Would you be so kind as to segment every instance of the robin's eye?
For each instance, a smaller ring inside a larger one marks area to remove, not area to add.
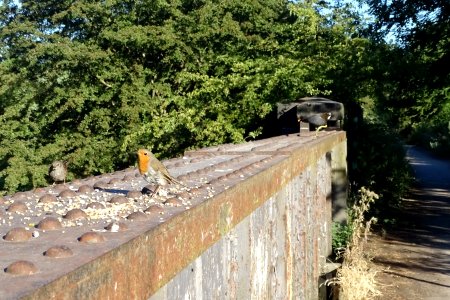
[[[144,153],[145,156],[149,155],[147,154],[149,153]]]

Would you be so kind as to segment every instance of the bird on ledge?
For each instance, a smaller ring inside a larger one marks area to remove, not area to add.
[[[157,192],[160,186],[164,185],[173,184],[185,185],[177,180],[172,176],[170,174],[166,167],[156,158],[152,152],[146,149],[139,149],[137,153],[138,164],[138,168],[139,172],[144,178],[148,182],[157,186],[155,191],[153,193]]]
[[[50,165],[49,170],[49,176],[52,178],[53,182],[54,180],[53,185],[58,182],[63,182],[65,185],[65,182],[67,174],[67,162],[56,160]]]

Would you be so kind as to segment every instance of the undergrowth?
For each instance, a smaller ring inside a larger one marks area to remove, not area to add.
[[[427,149],[438,156],[446,158],[450,158],[450,99],[448,99],[446,104],[442,108],[434,117],[426,120],[422,120],[419,124],[415,124],[409,139],[410,143],[418,145]]]
[[[350,220],[346,229],[342,231],[342,235],[349,234],[349,239],[345,246],[341,248],[337,248],[337,253],[341,255],[343,260],[341,268],[338,269],[336,277],[328,282],[328,285],[336,284],[340,286],[339,299],[350,300],[371,299],[381,294],[378,288],[375,277],[377,272],[372,267],[372,258],[366,253],[367,237],[372,225],[376,222],[376,218],[373,217],[366,221],[365,216],[370,208],[370,204],[379,198],[377,194],[363,187],[359,191],[359,199],[354,204],[351,210]],[[336,238],[335,244],[337,245],[339,241],[344,241]]]

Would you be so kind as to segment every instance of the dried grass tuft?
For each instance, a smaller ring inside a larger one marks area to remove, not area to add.
[[[371,203],[378,199],[377,194],[363,187],[359,191],[360,197],[353,207],[351,224],[352,230],[351,238],[345,250],[342,255],[343,259],[342,267],[338,269],[336,278],[332,279],[328,284],[338,284],[340,288],[339,295],[339,299],[348,300],[372,299],[377,296],[381,295],[380,291],[375,278],[377,273],[372,262],[372,258],[366,253],[367,238],[372,224],[376,222],[375,218],[365,221],[364,215],[369,209]]]

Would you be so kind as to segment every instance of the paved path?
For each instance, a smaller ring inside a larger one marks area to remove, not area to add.
[[[405,201],[405,225],[393,231],[388,231],[385,238],[377,237],[373,239],[371,247],[374,251],[374,261],[381,269],[378,278],[382,285],[383,296],[376,299],[450,299],[450,161],[440,160],[432,156],[427,152],[417,147],[407,146],[407,157],[414,170],[417,183],[412,189],[410,194]]]

